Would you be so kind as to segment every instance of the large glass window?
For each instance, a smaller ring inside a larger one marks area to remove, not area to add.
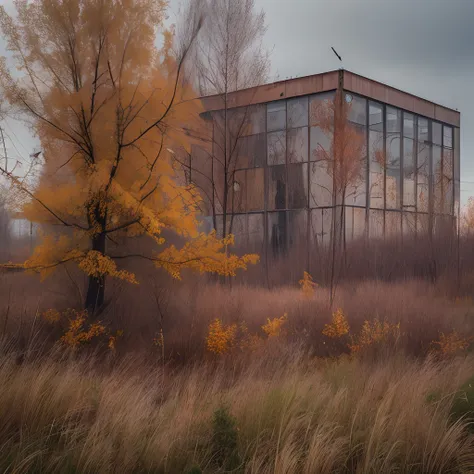
[[[414,212],[404,212],[402,218],[402,230],[404,235],[410,236],[414,236],[416,232],[416,213]]]
[[[333,182],[331,138],[318,127],[311,127],[310,136],[310,160],[314,162],[310,164],[310,207],[318,207],[331,206],[333,203]]]
[[[381,131],[369,129],[369,155],[370,177],[369,187],[370,197],[370,207],[373,208],[384,209],[384,174],[385,162],[383,146],[383,132]],[[379,124],[374,125],[378,130]]]
[[[386,111],[386,129],[388,133],[397,133],[401,131],[401,111],[395,108],[387,106]]]
[[[311,127],[310,132],[310,141],[311,145],[310,152],[310,161],[321,161],[330,162],[332,159],[332,136],[328,133],[324,131],[319,127]]]
[[[355,239],[364,237],[366,230],[366,210],[359,208],[353,208],[353,234]]]
[[[286,130],[282,131],[269,133],[267,137],[268,151],[268,165],[274,165],[285,164],[286,160]]]
[[[393,239],[398,239],[401,235],[401,218],[402,214],[399,212],[393,212],[387,211],[385,218],[385,237]]]
[[[417,215],[416,231],[418,235],[423,236],[424,236],[429,233],[430,227],[429,228],[430,224],[429,214],[425,213],[422,213],[418,212]]]
[[[346,241],[362,238],[365,234],[365,220],[366,210],[361,208],[346,206],[345,209],[345,235]]]
[[[290,99],[287,102],[287,120],[288,118],[287,127],[289,128],[304,127],[308,125],[308,97],[307,96],[303,97]]]
[[[227,137],[228,144],[231,148],[242,135],[250,134],[250,126],[249,107],[239,107],[241,108],[228,109],[227,114],[224,112],[222,117],[223,121],[223,126],[227,120],[227,126],[228,130]],[[224,126],[223,131],[224,133]]]
[[[415,161],[416,157],[415,142],[413,139],[404,137],[403,142],[404,143],[403,148],[403,208],[406,210],[415,210],[416,200],[416,170]]]
[[[432,143],[436,145],[441,146],[442,144],[442,126],[440,123],[432,121]]]
[[[235,153],[236,169],[260,167],[264,167],[266,156],[266,133],[256,135],[241,137],[238,142]]]
[[[442,211],[443,196],[443,192],[442,167],[442,151],[441,147],[437,146],[433,146],[432,151],[432,170],[431,174],[432,178],[433,194],[433,212],[439,215]]]
[[[248,232],[249,252],[256,252],[259,254],[263,253],[264,231],[264,217],[263,213],[259,213],[255,214],[248,214]]]
[[[211,206],[212,186],[209,179],[212,175],[212,164],[213,158],[209,151],[199,146],[192,145],[191,152],[191,157],[192,169],[196,170],[191,175],[191,181],[198,189],[203,200],[199,204],[200,213],[205,216],[211,214]]]
[[[453,181],[453,149],[444,148],[442,161],[443,165],[442,187],[443,201],[443,208],[442,212],[445,214],[449,214],[453,215],[454,192]]]
[[[344,145],[344,162],[352,165],[340,176],[334,176],[334,121],[334,92],[278,101],[267,104],[236,109],[229,114],[230,127],[235,130],[237,122],[244,123],[234,149],[227,142],[227,150],[232,150],[231,165],[232,179],[227,211],[235,214],[233,233],[248,233],[247,244],[253,243],[255,249],[268,244],[275,256],[295,245],[306,246],[308,228],[317,245],[330,242],[334,204],[338,213],[337,226],[343,226],[347,240],[364,236],[368,227],[369,236],[399,236],[402,230],[407,235],[426,224],[436,226],[437,219],[428,218],[430,212],[440,215],[456,213],[459,206],[459,130],[419,116],[348,93],[343,94],[348,113],[347,134],[353,138]],[[223,170],[219,162],[224,146],[221,130],[222,114],[217,112],[213,144],[216,160],[213,167],[217,213],[223,213]],[[334,179],[345,179],[344,223],[339,221],[341,196],[334,197]],[[362,147],[352,146],[360,134]],[[267,233],[267,243],[264,238],[264,226]],[[210,207],[207,201],[206,209],[210,214]]]
[[[418,142],[422,144],[426,142],[429,142],[429,122],[426,118],[420,117],[418,119]]]
[[[400,207],[400,160],[400,134],[387,134],[386,149],[386,203],[387,209],[399,209]]]
[[[387,122],[386,127],[387,132],[386,139],[386,183],[385,187],[386,191],[386,205],[387,209],[400,209],[400,192],[401,188],[400,171],[400,151],[401,111],[391,107],[386,107],[386,118]]]
[[[334,104],[335,92],[329,92],[327,93],[323,93],[310,96],[309,101],[309,118],[311,126],[319,126],[322,118],[326,119],[333,117],[334,113]]]
[[[244,170],[242,171],[236,171],[234,174],[234,179],[232,185],[231,194],[231,198],[227,204],[227,211],[232,213],[233,212],[246,212],[246,188],[247,190],[246,171]]]
[[[327,245],[331,242],[332,226],[332,209],[315,209],[311,211],[310,238],[313,246],[317,248],[321,246]]]
[[[348,106],[348,117],[349,121],[366,127],[366,99],[347,93],[345,95]]]
[[[287,151],[288,163],[295,163],[304,162],[308,161],[308,130],[307,126],[302,128],[297,128],[291,129],[287,131]]]
[[[369,215],[369,234],[370,238],[379,238],[383,237],[384,233],[384,211],[380,210],[370,210]]]
[[[310,163],[310,207],[318,207],[333,206],[333,180],[332,175],[328,170],[328,163],[323,161]]]
[[[428,212],[429,208],[429,185],[430,175],[429,170],[430,150],[431,146],[427,143],[419,141],[418,145],[417,156],[417,208],[418,212]],[[418,118],[419,135],[420,133],[420,122],[425,122],[425,119]]]
[[[247,211],[258,211],[264,209],[264,168],[258,168],[256,169],[251,169],[247,170],[247,184],[246,207]]]
[[[452,127],[447,126],[443,126],[443,146],[446,148],[452,148],[453,146],[453,131]]]
[[[306,208],[308,205],[308,185],[307,164],[296,164],[294,165],[288,165],[288,208],[293,209],[297,209]]]
[[[272,212],[268,213],[268,238],[271,254],[275,258],[276,258],[286,253],[287,237],[287,220],[286,211],[280,212]]]
[[[216,231],[218,236],[222,238],[223,232],[224,222],[223,215],[218,214],[217,216],[216,214]],[[226,220],[226,235],[229,235],[230,231],[231,223],[230,215],[228,214],[227,213]]]
[[[370,130],[376,131],[383,132],[383,109],[382,105],[374,102],[369,102],[369,126]]]
[[[310,121],[311,125],[310,134],[310,150],[309,157],[310,161],[326,162],[326,171],[329,167],[329,163],[332,159],[332,148],[334,120],[334,92],[324,94],[318,94],[310,97]]]
[[[384,209],[384,176],[385,164],[383,132],[383,105],[373,102],[369,102],[369,183],[370,207]]]
[[[253,135],[263,133],[265,132],[265,115],[266,109],[265,105],[261,104],[262,105],[254,105],[247,108],[247,114],[246,127],[242,130],[243,134],[248,135]]]
[[[306,247],[307,241],[307,211],[292,211],[288,213],[289,227],[289,247],[297,248],[303,251]]]
[[[271,210],[286,209],[286,183],[287,185],[286,176],[286,165],[278,165],[267,169],[269,175],[268,184],[268,209]]]
[[[229,232],[233,234],[235,238],[235,243],[236,247],[246,248],[248,239],[247,238],[248,234],[247,229],[247,214],[234,214],[228,217],[229,222],[230,220]]]
[[[411,114],[404,112],[403,117],[403,136],[409,138],[415,138],[415,126],[414,128],[415,123],[414,116]]]
[[[212,137],[212,154],[218,161],[224,162],[225,142],[225,125],[224,115],[222,111],[216,111],[212,113],[213,122]]]
[[[273,131],[282,130],[286,128],[286,101],[282,100],[283,101],[272,102],[267,104],[267,131]]]
[[[346,190],[345,203],[349,205],[361,206],[365,207],[366,203],[367,189],[366,185],[367,181],[367,142],[366,127],[349,123],[345,133],[349,133],[344,145],[344,158],[342,170],[343,174],[341,178],[346,182]]]

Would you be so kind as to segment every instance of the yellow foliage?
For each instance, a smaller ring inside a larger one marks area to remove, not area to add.
[[[386,321],[380,322],[377,318],[371,322],[365,321],[359,334],[353,338],[352,343],[348,345],[352,352],[358,352],[368,347],[388,341],[392,337],[397,337],[399,333],[400,324],[392,324]]]
[[[75,348],[81,344],[89,342],[94,338],[104,334],[105,332],[105,327],[99,322],[90,324],[88,328],[85,327],[87,316],[87,312],[85,311],[80,312],[72,311],[73,316],[69,320],[69,326],[68,330],[60,340],[66,345]]]
[[[115,351],[117,340],[123,336],[123,330],[117,330],[114,334],[110,334],[100,322],[90,324],[87,328],[87,311],[77,311],[73,309],[68,309],[62,313],[54,309],[48,309],[41,314],[42,318],[51,324],[61,324],[64,328],[64,324],[67,325],[65,334],[61,337],[60,341],[66,345],[72,347],[76,347],[84,343],[89,342],[94,338],[101,336],[108,336],[108,348]]]
[[[116,337],[114,336],[110,336],[109,338],[108,347],[111,351],[115,351],[116,347]]]
[[[330,324],[326,324],[322,332],[322,334],[328,337],[333,338],[339,338],[349,333],[349,325],[347,320],[342,310],[343,309],[337,309],[332,315],[332,321]]]
[[[299,281],[301,291],[302,291],[305,296],[309,297],[313,295],[315,290],[318,285],[313,281],[312,277],[308,272],[304,271],[303,279]]]
[[[283,331],[283,327],[287,320],[287,313],[284,313],[284,315],[278,318],[268,319],[266,324],[262,326],[263,330],[269,338],[272,337],[277,337],[281,335]]]
[[[226,276],[235,276],[238,269],[246,270],[249,264],[255,264],[259,261],[259,256],[255,254],[248,254],[241,257],[234,255],[227,255],[226,248],[234,243],[234,238],[232,234],[223,239],[218,239],[214,230],[207,234],[202,233],[196,238],[185,244],[183,248],[179,249],[172,245],[156,257],[155,262],[158,267],[162,267],[170,273],[175,279],[180,279],[182,269],[187,268],[191,269],[200,273],[208,272]]]
[[[448,334],[441,333],[438,340],[432,342],[433,346],[438,346],[434,348],[434,352],[439,354],[443,356],[450,356],[455,354],[468,348],[470,344],[470,340],[460,335],[454,330]]]
[[[229,351],[232,347],[236,336],[237,328],[236,324],[230,325],[224,325],[220,319],[217,318],[210,323],[206,340],[207,348],[210,352],[217,354],[223,354]]]
[[[62,263],[75,262],[87,275],[95,277],[109,276],[136,283],[134,274],[118,269],[104,242],[139,236],[150,238],[156,247],[154,255],[139,255],[152,260],[178,279],[183,268],[232,276],[258,261],[257,255],[236,256],[227,252],[234,239],[230,236],[221,241],[213,234],[200,234],[198,218],[201,198],[196,186],[184,184],[183,174],[174,167],[172,155],[165,150],[188,151],[205,126],[199,116],[202,106],[189,82],[180,80],[178,63],[173,53],[173,29],[164,28],[167,1],[143,0],[136,2],[113,0],[94,1],[84,0],[52,1],[40,0],[33,2],[16,2],[18,14],[11,16],[0,6],[0,25],[14,64],[0,60],[0,86],[2,95],[18,113],[31,119],[32,126],[41,143],[43,164],[42,172],[34,189],[30,190],[24,182],[12,177],[12,183],[28,198],[22,210],[25,218],[57,231],[57,236],[50,231],[25,263],[5,265],[40,272],[44,278]],[[163,230],[185,237],[187,243],[180,249],[167,245]],[[163,48],[156,48],[156,34],[164,37]]]
[[[124,270],[117,271],[115,262],[110,258],[96,251],[90,250],[92,251],[87,252],[86,257],[82,258],[79,264],[79,268],[84,271],[88,275],[98,277],[103,275],[107,275],[136,284],[138,283],[135,278],[135,275]]]
[[[115,351],[116,347],[117,340],[124,335],[122,330],[117,330],[119,331],[116,331],[115,335],[111,335],[109,336],[108,347],[111,351]]]
[[[49,309],[42,313],[43,320],[44,319],[50,323],[55,323],[59,321],[61,317],[61,315],[57,310],[53,309]]]

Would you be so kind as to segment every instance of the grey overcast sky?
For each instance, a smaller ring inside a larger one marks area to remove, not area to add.
[[[265,10],[268,28],[264,43],[272,50],[272,74],[280,79],[313,74],[339,68],[341,64],[332,51],[331,46],[342,56],[344,68],[457,110],[461,111],[461,181],[461,196],[463,204],[474,192],[474,93],[469,90],[473,88],[474,70],[474,0],[255,0],[257,8]],[[180,0],[171,0],[171,18]]]
[[[272,50],[272,77],[281,79],[318,73],[339,68],[341,64],[330,49],[332,45],[342,57],[344,68],[460,111],[461,115],[461,197],[463,203],[474,193],[474,94],[471,90],[474,77],[474,0],[255,0],[258,8],[266,12],[268,30],[265,39],[266,46]],[[8,136],[7,145],[12,156],[26,156],[36,144],[26,131],[15,124],[7,121],[3,126]],[[170,0],[170,21],[174,20],[181,0]],[[0,54],[4,53],[5,42],[0,38]],[[10,8],[12,0],[3,0],[3,4]]]

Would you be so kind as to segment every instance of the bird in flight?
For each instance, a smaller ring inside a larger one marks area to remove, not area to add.
[[[340,61],[342,62],[342,58],[341,57],[332,46],[331,48]]]

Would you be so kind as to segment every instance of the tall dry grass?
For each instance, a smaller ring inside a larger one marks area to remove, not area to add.
[[[330,322],[332,311],[328,306],[329,296],[327,289],[318,287],[312,297],[306,297],[297,286],[267,289],[238,285],[229,288],[194,280],[184,283],[158,280],[151,272],[137,287],[121,283],[109,285],[110,303],[99,317],[111,332],[123,330],[124,334],[117,345],[118,352],[122,354],[133,352],[148,353],[153,359],[157,352],[152,340],[162,331],[165,339],[165,357],[176,362],[187,362],[200,359],[205,355],[205,340],[210,322],[218,318],[226,324],[238,324],[245,323],[251,333],[264,336],[260,327],[269,319],[288,314],[286,341],[301,344],[315,356],[333,355],[322,332],[324,325]],[[434,285],[418,280],[391,283],[376,281],[342,284],[337,288],[334,308],[342,308],[353,332],[357,332],[365,321],[377,319],[401,326],[397,349],[411,355],[424,356],[441,333],[455,332],[469,336],[474,335],[474,302],[468,298],[455,299],[442,284]],[[40,346],[48,348],[58,339],[58,328],[45,323],[41,316],[42,312],[51,308],[62,310],[73,307],[80,308],[79,285],[62,273],[40,285],[34,276],[17,274],[4,276],[0,281],[0,335],[23,351],[33,340]]]
[[[474,335],[474,303],[470,298],[455,299],[448,271],[435,280],[391,277],[397,273],[388,258],[377,267],[386,279],[341,278],[337,286],[334,308],[330,309],[328,289],[320,286],[310,298],[298,289],[296,273],[291,285],[269,288],[242,285],[220,286],[187,276],[184,282],[170,282],[150,267],[139,267],[139,287],[116,282],[109,284],[107,308],[98,317],[111,332],[125,331],[111,352],[105,339],[72,353],[58,345],[61,327],[47,322],[41,313],[48,309],[79,308],[83,297],[83,275],[67,267],[41,285],[36,277],[19,273],[0,276],[0,411],[0,471],[11,473],[56,472],[115,473],[207,473],[230,472],[253,473],[474,473],[474,401],[474,361],[472,353],[438,360],[429,355],[434,339],[453,332],[467,338]],[[400,325],[399,337],[362,354],[350,355],[346,341],[331,341],[321,333],[336,308],[341,308],[354,335],[366,321],[378,320]],[[218,357],[205,349],[209,324],[217,317],[225,325],[245,323],[249,333],[260,337],[256,351],[237,349]],[[267,339],[261,325],[287,313],[283,334]],[[471,267],[466,253],[459,295],[474,294],[474,281],[467,270]],[[162,330],[164,347],[153,343]]]
[[[128,359],[109,370],[100,370],[92,357],[78,362],[52,356],[42,360],[28,358],[18,366],[13,356],[5,353],[0,357],[0,408],[0,470],[10,473],[50,472],[55,473],[226,472],[220,459],[213,416],[224,406],[230,420],[226,428],[235,438],[232,472],[251,473],[469,473],[474,469],[474,436],[469,431],[468,411],[452,415],[456,399],[466,395],[460,389],[469,379],[474,383],[474,359],[470,356],[439,363],[429,359],[424,361],[398,356],[376,361],[342,358],[336,361],[309,358],[298,346],[275,343],[253,358],[232,358],[192,366],[173,372]],[[220,436],[218,441],[225,444],[228,438]]]

